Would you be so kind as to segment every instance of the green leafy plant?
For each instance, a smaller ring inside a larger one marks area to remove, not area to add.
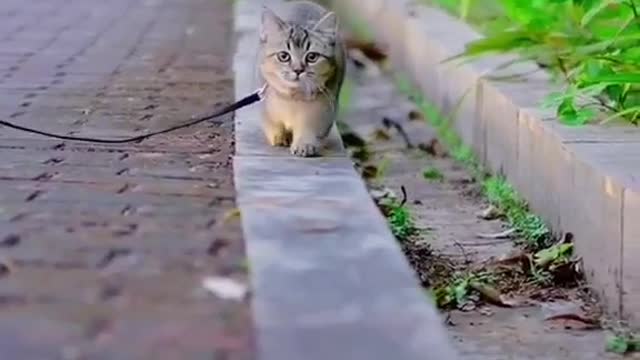
[[[483,167],[476,159],[472,149],[464,144],[451,128],[448,120],[418,92],[414,90],[410,82],[402,76],[397,76],[397,85],[399,89],[413,100],[420,110],[427,121],[438,130],[438,135],[447,134],[453,134],[454,136],[441,137],[445,146],[449,149],[453,158],[464,166],[473,176],[477,180],[482,182],[484,194],[490,203],[496,206],[515,230],[517,234],[525,240],[527,246],[535,250],[543,249],[548,246],[552,236],[551,232],[540,217],[530,212],[526,203],[504,178],[487,175]]]
[[[415,224],[413,217],[409,210],[405,205],[394,198],[385,198],[380,201],[379,205],[381,209],[386,216],[391,230],[394,236],[400,241],[404,241],[408,239],[412,236],[418,233],[418,229]]]
[[[429,167],[423,171],[423,178],[429,181],[436,182],[440,182],[444,180],[444,176],[440,170],[434,167]]]
[[[526,241],[526,245],[534,249],[541,249],[547,247],[551,237],[551,233],[541,218],[529,211],[527,204],[516,192],[510,184],[506,182],[503,178],[493,176],[485,179],[483,183],[484,193],[489,202],[497,208],[505,217],[511,226],[515,229],[516,233]]]
[[[607,339],[606,346],[606,351],[615,353],[620,354],[625,354],[640,351],[640,338],[634,335],[612,335]]]
[[[460,57],[471,58],[498,53],[518,54],[523,60],[534,61],[560,79],[565,88],[561,93],[553,93],[545,104],[554,106],[560,120],[569,125],[580,125],[591,121],[600,113],[605,115],[604,122],[622,118],[636,125],[640,122],[640,5],[636,0],[496,0],[478,1],[454,0],[430,0],[446,9],[460,15],[478,27],[487,37],[469,43]],[[481,14],[477,16],[465,16],[476,13]]]
[[[492,277],[490,273],[486,272],[480,272],[476,273],[472,273],[456,274],[449,282],[434,289],[433,295],[439,308],[452,308],[462,306],[468,301],[471,294],[475,291],[474,289],[479,287],[478,284],[488,284],[492,282]]]
[[[563,243],[561,244],[557,244],[539,251],[535,255],[535,265],[538,267],[548,268],[552,268],[563,265],[571,261],[571,259],[573,252],[573,243]]]

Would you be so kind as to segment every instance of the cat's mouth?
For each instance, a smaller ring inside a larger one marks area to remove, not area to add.
[[[299,84],[304,80],[304,76],[302,74],[300,75],[292,75],[286,76],[285,81],[291,84]]]
[[[306,84],[307,84],[304,78],[299,77],[297,78],[292,77],[292,78],[287,79],[286,78],[284,82],[286,87],[291,89],[294,90],[303,89],[307,87]]]

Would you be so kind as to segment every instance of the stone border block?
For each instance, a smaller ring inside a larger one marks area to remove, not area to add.
[[[254,316],[259,360],[382,360],[453,359],[457,358],[446,332],[442,319],[421,286],[381,213],[371,198],[365,185],[345,151],[338,133],[334,126],[331,145],[321,158],[299,158],[289,155],[287,149],[274,149],[267,144],[260,129],[261,110],[259,105],[237,111],[235,119],[236,151],[234,159],[234,179],[249,263],[253,292],[252,307]],[[257,88],[252,72],[258,35],[260,1],[240,0],[235,3],[238,47],[234,61],[236,98],[243,97]],[[369,14],[377,14],[375,7],[370,7]]]
[[[640,253],[640,221],[635,218],[624,217],[622,221],[623,232],[622,259],[624,265],[622,269],[622,278],[623,284],[622,303],[626,305],[623,309],[623,316],[635,324],[640,323],[640,313],[636,310],[640,308],[640,263],[636,255]],[[640,213],[640,192],[625,191],[623,201],[623,210],[626,217],[628,214],[636,214]]]
[[[352,16],[369,25],[385,44],[395,44],[392,53],[391,60],[395,69],[402,72],[446,115],[451,115],[451,120],[462,139],[475,150],[480,159],[494,172],[503,174],[528,201],[532,209],[544,218],[556,233],[573,233],[577,252],[582,259],[588,279],[601,296],[609,313],[631,321],[633,325],[640,327],[640,301],[640,272],[635,259],[640,258],[640,228],[636,219],[640,219],[640,166],[637,155],[640,151],[640,130],[618,123],[572,127],[561,124],[552,111],[539,109],[546,96],[559,89],[544,71],[534,72],[536,65],[530,62],[519,63],[513,67],[495,72],[503,64],[515,58],[511,56],[486,57],[462,64],[441,61],[459,54],[468,42],[482,37],[467,25],[436,9],[427,7],[411,0],[386,1],[383,12],[403,27],[403,31],[389,31],[389,23],[362,10],[369,4],[380,0],[336,0],[346,17]],[[517,80],[508,82],[491,79],[488,75],[504,75],[520,74]]]

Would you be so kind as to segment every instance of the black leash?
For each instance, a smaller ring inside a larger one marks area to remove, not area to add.
[[[251,94],[232,104],[228,105],[217,111],[209,115],[198,117],[188,122],[162,130],[134,137],[122,139],[105,139],[86,137],[79,137],[56,134],[51,133],[14,124],[6,121],[0,120],[0,125],[15,129],[20,131],[42,135],[47,137],[65,140],[111,144],[117,144],[133,142],[138,142],[162,134],[185,128],[234,112],[244,107],[248,106],[261,100],[265,87]]]

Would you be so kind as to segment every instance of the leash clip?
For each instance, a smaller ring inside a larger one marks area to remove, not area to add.
[[[264,98],[264,93],[266,92],[267,84],[265,84],[260,88],[258,89],[256,93],[260,99],[261,100],[265,99]]]

